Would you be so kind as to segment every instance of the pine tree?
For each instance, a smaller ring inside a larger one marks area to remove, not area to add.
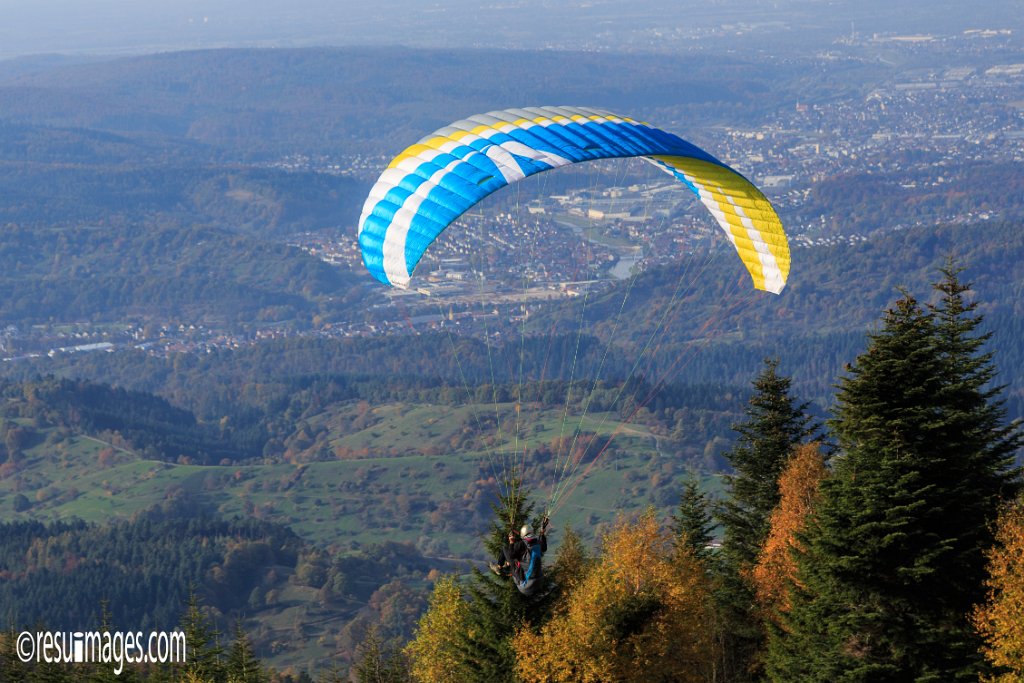
[[[990,359],[977,355],[978,346],[967,341],[978,320],[966,325],[964,310],[945,316],[926,311],[906,293],[884,317],[881,331],[869,336],[869,346],[840,381],[832,427],[842,452],[832,477],[823,482],[820,501],[805,536],[805,552],[798,556],[797,584],[791,592],[791,610],[783,617],[783,629],[771,637],[768,662],[769,677],[778,681],[976,681],[981,667],[977,636],[970,627],[967,610],[982,590],[985,531],[964,525],[962,514],[983,529],[994,520],[1000,495],[1015,488],[1015,475],[1003,457],[985,457],[1011,446],[1016,435],[993,423],[991,396],[971,381],[991,372]]]
[[[229,683],[261,683],[267,679],[260,660],[254,654],[251,643],[242,626],[241,620],[237,620],[235,624],[234,639],[228,652],[225,664],[225,670]]]
[[[181,628],[185,635],[186,647],[188,661],[182,665],[183,673],[201,679],[215,680],[222,676],[222,658],[223,650],[219,643],[219,632],[211,625],[210,621],[203,612],[200,601],[194,590],[190,590],[187,609],[183,618]]]
[[[550,600],[554,603],[573,591],[586,577],[592,567],[593,559],[590,553],[577,533],[570,527],[566,527],[562,533],[557,554],[548,575],[554,586]]]
[[[515,654],[512,644],[513,635],[526,624],[538,624],[545,618],[551,601],[552,583],[549,578],[546,585],[531,597],[523,596],[509,579],[483,573],[474,567],[467,590],[470,607],[461,646],[462,658],[470,674],[470,680],[515,681]],[[506,483],[497,505],[491,505],[495,515],[484,543],[490,558],[496,558],[510,531],[519,529],[531,516],[534,505],[528,500],[529,494],[517,479]],[[541,522],[534,519],[535,528]]]
[[[67,665],[61,663],[40,661],[32,669],[29,673],[26,679],[30,683],[70,683],[74,680],[70,671]]]
[[[1015,456],[1023,441],[1019,425],[1007,423],[1004,401],[1001,397],[1004,387],[995,384],[996,373],[992,352],[984,352],[984,345],[991,337],[991,333],[981,333],[982,318],[977,312],[977,302],[966,302],[965,295],[971,287],[959,281],[960,268],[950,261],[941,270],[943,277],[934,287],[940,294],[940,301],[929,308],[935,324],[944,376],[941,398],[945,426],[942,445],[952,455],[946,472],[950,485],[962,495],[947,502],[950,508],[948,535],[959,540],[950,569],[976,590],[963,592],[961,608],[967,610],[985,598],[979,582],[985,574],[985,557],[976,550],[993,544],[993,526],[1002,501],[1013,499],[1020,491],[1020,471],[1014,467]],[[970,482],[971,486],[955,486],[961,477]]]
[[[712,539],[713,522],[710,503],[706,493],[702,491],[697,478],[691,471],[683,482],[683,489],[677,511],[672,520],[672,531],[677,549],[688,548],[695,558],[706,562],[711,556],[710,546]]]
[[[367,635],[365,639],[360,645],[357,655],[358,660],[353,668],[353,672],[357,683],[403,683],[409,680],[409,672],[402,652],[388,646],[381,637],[378,630],[374,627]]]
[[[18,636],[13,627],[0,634],[0,681],[9,681],[13,683],[21,683],[27,679],[29,669],[17,654],[16,649],[16,642]]]
[[[739,434],[735,446],[724,455],[735,472],[726,478],[728,495],[719,516],[724,529],[723,550],[729,563],[742,568],[753,566],[768,533],[770,515],[779,502],[778,480],[795,446],[812,439],[819,427],[807,413],[808,403],[796,404],[791,395],[791,378],[777,374],[778,360],[767,359],[763,370],[753,382],[755,391],[746,410],[747,420],[732,427]]]
[[[340,665],[333,663],[328,668],[317,677],[317,683],[348,683],[349,677],[344,672]]]
[[[138,664],[129,665],[125,664],[120,665],[121,672],[117,674],[118,664],[113,662],[107,662],[93,664],[92,670],[86,678],[89,683],[134,683],[140,679],[137,670]],[[114,630],[112,624],[112,617],[109,600],[103,599],[101,603],[100,632],[110,632]]]
[[[724,532],[720,558],[721,580],[717,595],[721,610],[727,659],[722,663],[726,680],[744,681],[757,678],[765,638],[754,590],[749,576],[770,530],[770,515],[779,503],[778,479],[795,446],[814,438],[820,428],[807,411],[809,403],[797,403],[791,395],[791,378],[778,374],[778,360],[767,359],[763,371],[753,380],[754,391],[746,411],[747,421],[733,426],[738,435],[736,444],[725,456],[735,472],[726,479],[727,497],[717,514]]]

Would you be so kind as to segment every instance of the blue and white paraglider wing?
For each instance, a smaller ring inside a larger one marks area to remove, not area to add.
[[[430,244],[458,217],[490,193],[530,175],[578,162],[619,157],[643,157],[682,182],[707,206],[736,249],[758,289],[779,293],[785,285],[790,267],[789,244],[775,210],[760,190],[737,172],[699,148],[673,134],[610,112],[580,107],[531,107],[490,112],[453,123],[420,140],[397,155],[374,185],[364,205],[359,225],[359,241],[365,265],[378,280],[403,289],[408,286],[414,269]]]

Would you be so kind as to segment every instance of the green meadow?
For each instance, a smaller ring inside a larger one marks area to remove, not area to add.
[[[618,514],[653,505],[668,514],[675,504],[686,463],[661,449],[659,441],[646,426],[625,423],[612,414],[570,415],[563,410],[506,404],[447,406],[395,402],[370,408],[338,403],[307,419],[302,428],[317,435],[306,450],[295,447],[289,460],[206,466],[150,460],[91,434],[70,434],[46,427],[37,427],[16,468],[8,468],[0,482],[0,520],[78,518],[98,523],[176,501],[230,517],[252,517],[287,525],[305,539],[323,545],[357,548],[384,541],[411,542],[429,555],[478,560],[478,536],[484,531],[502,479],[518,474],[532,491],[538,511],[553,506],[554,530],[569,525],[592,538]],[[613,438],[607,450],[591,449],[579,464],[550,454],[539,463],[539,447],[561,439],[570,444],[574,430]],[[359,413],[366,426],[353,427]],[[467,431],[484,439],[465,438]]]

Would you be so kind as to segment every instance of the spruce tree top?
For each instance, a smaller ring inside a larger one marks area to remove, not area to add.
[[[729,496],[719,515],[725,529],[725,550],[736,555],[741,564],[752,565],[768,533],[770,514],[779,501],[778,479],[796,445],[813,439],[819,427],[807,413],[808,403],[796,403],[790,393],[791,379],[778,373],[778,359],[766,359],[764,368],[753,382],[754,390],[746,410],[747,421],[733,426],[738,435],[735,446],[724,454],[735,473],[727,478]]]

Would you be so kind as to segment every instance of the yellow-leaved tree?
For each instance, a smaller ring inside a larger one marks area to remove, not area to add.
[[[828,473],[819,443],[798,444],[778,479],[780,502],[770,517],[770,530],[757,561],[751,571],[751,577],[758,602],[767,618],[776,620],[776,615],[789,609],[788,586],[796,581],[796,564],[792,555],[792,549],[800,550],[800,543],[797,536],[804,528],[808,517],[818,500],[821,483]]]
[[[419,621],[414,638],[404,648],[410,663],[410,672],[413,679],[424,683],[460,682],[468,679],[464,661],[459,650],[462,635],[466,627],[466,617],[469,607],[454,576],[442,576],[436,581],[427,610]]]
[[[986,642],[983,649],[986,658],[1001,672],[986,679],[993,683],[1024,683],[1024,500],[1009,507],[1000,515],[996,529],[996,543],[989,555],[988,601],[974,612],[974,623]]]
[[[702,563],[688,551],[674,553],[671,532],[661,529],[652,509],[635,520],[622,519],[604,538],[602,555],[585,577],[557,604],[553,617],[537,632],[524,628],[516,635],[517,675],[525,683],[567,681],[584,683],[601,681],[688,682],[709,680],[714,660],[714,626],[710,587]]]

